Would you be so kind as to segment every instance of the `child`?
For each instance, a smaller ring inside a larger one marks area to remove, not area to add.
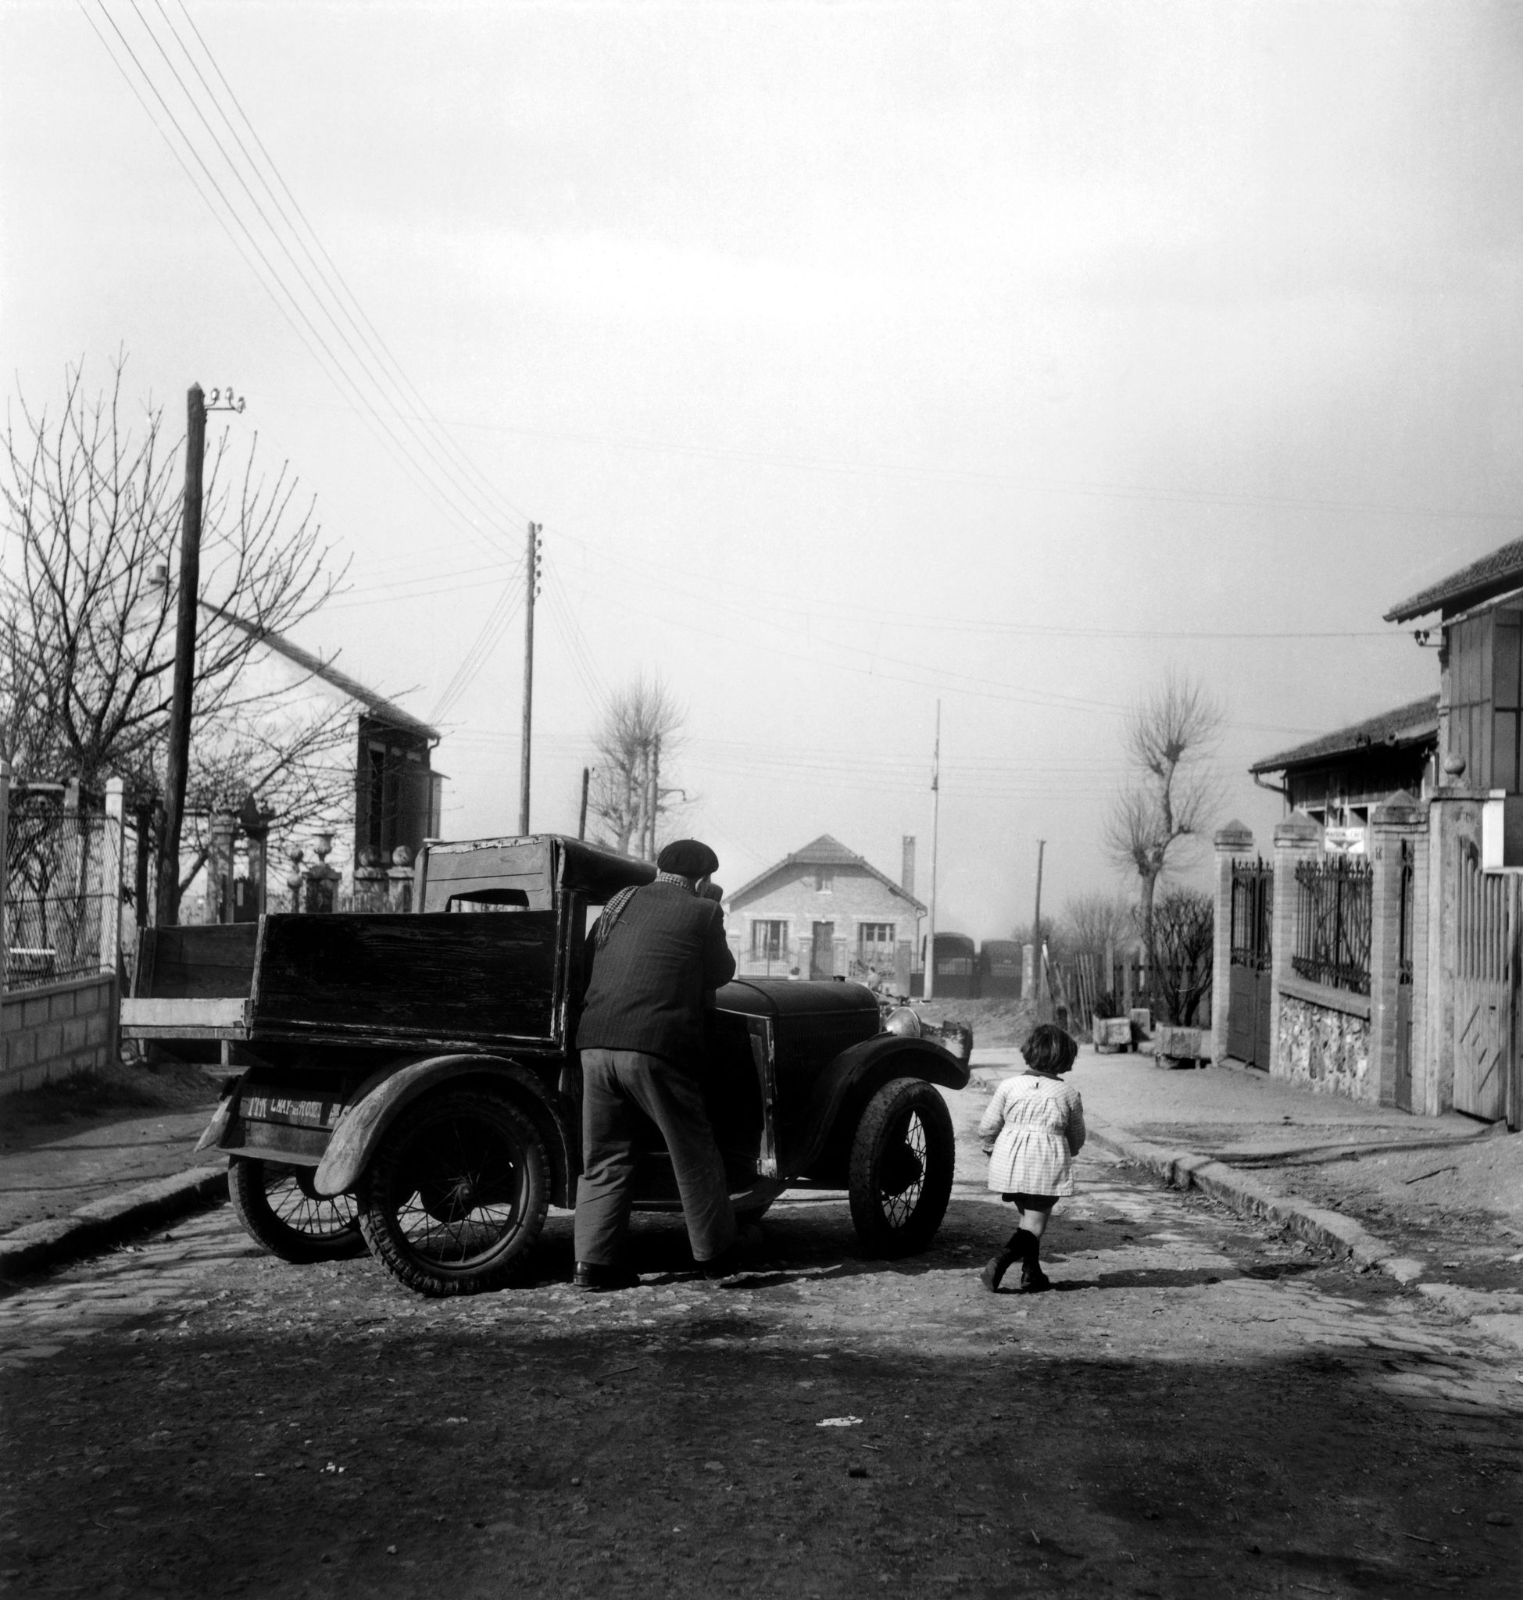
[[[994,1293],[1012,1262],[1021,1261],[1020,1291],[1036,1292],[1050,1287],[1039,1263],[1040,1240],[1057,1197],[1074,1193],[1071,1162],[1086,1140],[1082,1101],[1078,1091],[1060,1080],[1076,1060],[1077,1044],[1065,1031],[1048,1023],[1036,1026],[1022,1050],[1027,1072],[1004,1080],[997,1089],[978,1129],[986,1152],[992,1155],[987,1186],[1018,1207],[1018,1225],[1002,1252],[987,1263],[980,1277],[985,1288]]]

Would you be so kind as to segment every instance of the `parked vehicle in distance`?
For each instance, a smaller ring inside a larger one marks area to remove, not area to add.
[[[402,1283],[428,1296],[474,1293],[507,1285],[522,1268],[552,1206],[573,1207],[580,1160],[580,1071],[573,1044],[584,982],[584,942],[591,915],[620,889],[652,880],[654,867],[574,839],[539,836],[424,845],[415,868],[414,912],[406,915],[266,915],[253,924],[145,929],[131,998],[122,1003],[122,1035],[195,1051],[214,1041],[236,1072],[201,1143],[228,1153],[231,1200],[250,1236],[289,1262],[330,1259],[370,1249]],[[900,1256],[925,1249],[939,1228],[950,1195],[955,1151],[950,1115],[937,1087],[965,1088],[968,1054],[882,1026],[876,996],[855,982],[748,978],[723,987],[709,1019],[705,1090],[738,1213],[758,1216],[788,1187],[846,1189],[860,1245],[871,1256]],[[653,1150],[642,1161],[635,1202],[643,1209],[681,1209],[668,1156]]]

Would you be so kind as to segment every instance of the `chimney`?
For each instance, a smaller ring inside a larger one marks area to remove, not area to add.
[[[902,857],[901,886],[907,894],[913,897],[915,890],[915,872],[916,836],[907,835],[902,838]]]

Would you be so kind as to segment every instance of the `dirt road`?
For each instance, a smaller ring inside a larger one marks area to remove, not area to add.
[[[777,1206],[767,1219],[769,1268],[739,1290],[684,1279],[681,1228],[661,1219],[640,1225],[640,1290],[590,1298],[570,1291],[569,1218],[554,1218],[533,1285],[456,1303],[405,1295],[370,1261],[297,1269],[257,1255],[226,1210],[0,1298],[6,1412],[0,1581],[17,1594],[147,1595],[616,1595],[1294,1595],[1514,1597],[1523,1565],[1523,1379],[1517,1359],[1374,1274],[1357,1275],[1191,1197],[1165,1191],[1098,1158],[1082,1162],[1082,1195],[1057,1213],[1046,1255],[1057,1290],[1039,1297],[984,1294],[975,1273],[1011,1216],[981,1193],[982,1163],[966,1134],[980,1106],[962,1096],[959,1188],[934,1251],[906,1264],[857,1261],[843,1197],[810,1196]]]

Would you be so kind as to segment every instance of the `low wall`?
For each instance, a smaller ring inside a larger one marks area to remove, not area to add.
[[[98,973],[5,995],[0,1002],[0,1096],[100,1070],[107,1064],[115,1040],[116,982],[110,973]]]
[[[1378,1098],[1370,1070],[1371,1029],[1368,1000],[1328,990],[1324,996],[1308,992],[1316,987],[1308,984],[1281,984],[1279,1034],[1274,1053],[1274,1075],[1305,1084],[1318,1092],[1337,1093],[1353,1100],[1375,1102]]]

